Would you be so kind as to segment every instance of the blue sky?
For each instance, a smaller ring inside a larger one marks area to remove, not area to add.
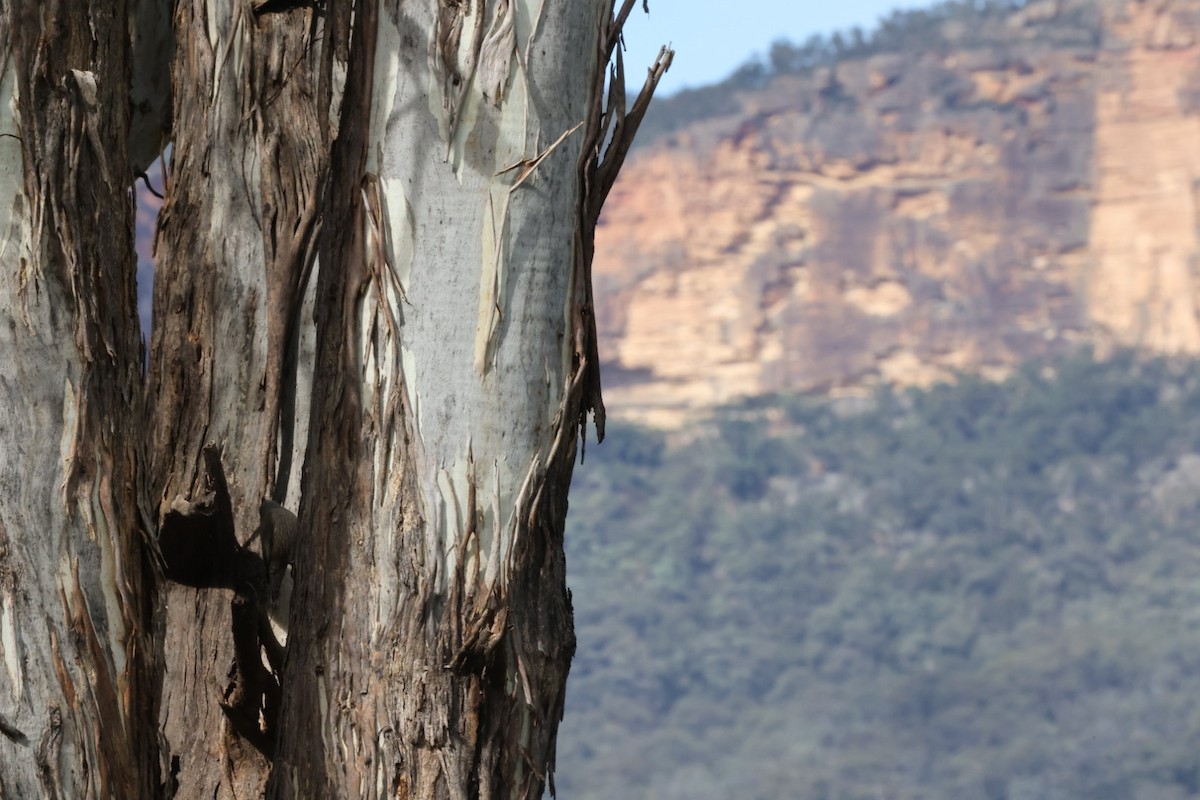
[[[814,33],[827,34],[857,25],[866,30],[872,29],[880,17],[897,8],[911,9],[932,5],[931,0],[649,0],[649,16],[642,12],[641,1],[636,5],[626,27],[626,69],[630,88],[641,85],[642,67],[651,64],[661,44],[671,44],[676,51],[674,63],[660,86],[660,91],[672,93],[680,89],[713,83],[725,77],[756,53],[765,54],[771,42],[783,37],[799,43]]]

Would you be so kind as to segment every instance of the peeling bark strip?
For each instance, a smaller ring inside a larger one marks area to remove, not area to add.
[[[136,437],[127,435],[141,419],[140,384],[141,349],[136,309],[127,118],[108,109],[127,107],[130,75],[125,1],[56,2],[0,1],[0,354],[0,643],[0,795],[7,797],[153,797],[158,791],[154,642],[150,636],[155,577],[142,545],[136,491],[140,454]]]
[[[603,69],[597,75],[592,90],[588,126],[579,165],[579,178],[582,188],[579,196],[577,238],[573,275],[574,284],[571,314],[575,361],[580,382],[580,394],[572,420],[576,421],[584,438],[588,413],[593,415],[599,440],[603,441],[605,413],[602,399],[592,283],[596,228],[603,205],[614,183],[659,82],[671,64],[675,52],[665,47],[661,49],[632,108],[626,112],[626,89],[622,54],[620,47],[622,30],[637,0],[623,0],[621,9],[601,24],[599,40],[600,64],[612,65],[606,90]]]

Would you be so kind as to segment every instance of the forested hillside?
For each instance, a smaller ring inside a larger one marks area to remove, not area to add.
[[[1120,355],[1102,364],[1086,354],[1066,361],[1026,366],[1002,384],[964,377],[955,384],[850,402],[781,397],[723,411],[711,423],[672,436],[618,426],[576,472],[567,537],[579,641],[559,748],[560,798],[888,800],[1189,798],[1200,790],[1200,364]]]

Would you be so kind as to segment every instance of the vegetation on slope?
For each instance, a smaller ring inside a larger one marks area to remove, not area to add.
[[[1102,363],[1085,355],[1052,365],[1031,365],[1000,385],[965,376],[954,385],[880,396],[856,411],[837,403],[782,397],[725,411],[688,443],[670,445],[656,432],[610,426],[610,439],[577,470],[567,539],[579,639],[559,749],[560,798],[887,800],[1200,797],[1200,364],[1118,357]]]

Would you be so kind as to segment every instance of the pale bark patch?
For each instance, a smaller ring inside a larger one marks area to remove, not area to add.
[[[17,632],[13,581],[11,574],[0,574],[0,650],[10,681],[10,694],[13,705],[18,705],[22,702],[24,683],[24,672],[22,667],[24,660],[23,649]],[[0,545],[4,545],[4,537],[0,535]]]
[[[391,124],[401,76],[402,64],[401,60],[404,53],[404,39],[399,28],[389,15],[381,14],[379,22],[375,66],[376,84],[372,92],[370,131],[385,132]],[[381,153],[379,147],[368,147],[366,168],[370,173],[378,175],[380,171],[379,164]],[[429,96],[432,112],[437,95],[431,92]]]
[[[8,65],[0,64],[0,263],[17,263],[31,256],[27,229],[21,224],[22,210],[24,206],[23,183],[23,166],[19,128],[19,113],[17,104],[15,71]],[[6,259],[8,247],[18,247],[18,252],[11,260]]]

